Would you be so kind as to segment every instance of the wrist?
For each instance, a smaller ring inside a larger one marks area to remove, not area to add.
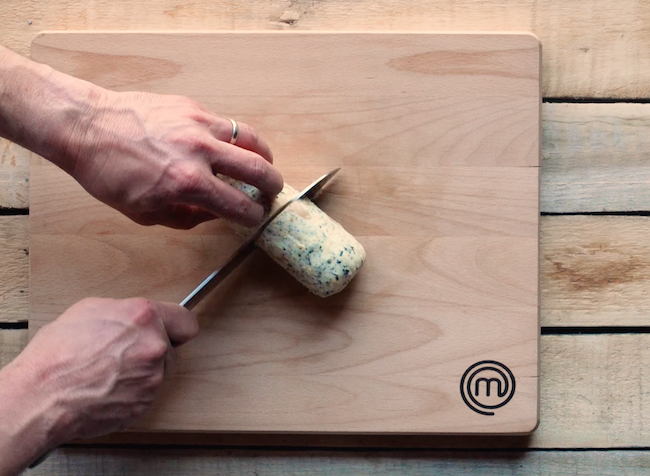
[[[25,366],[19,362],[20,357],[0,371],[0,413],[2,417],[0,421],[0,476],[18,473],[44,453],[62,443],[59,429],[61,417],[55,405],[56,399],[53,395],[42,391],[36,381],[38,377]]]
[[[0,47],[0,135],[40,155],[59,166],[67,172],[73,174],[76,167],[84,139],[102,101],[105,90],[93,84],[59,72],[49,66],[31,61]]]
[[[102,107],[106,100],[107,91],[95,85],[53,70],[50,86],[58,108],[55,117],[48,125],[48,135],[51,139],[52,148],[46,158],[57,165],[75,178],[81,161],[91,158],[95,148],[94,138],[96,134],[94,126],[100,116]]]

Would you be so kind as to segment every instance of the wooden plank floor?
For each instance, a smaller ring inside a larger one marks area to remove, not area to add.
[[[200,450],[172,450],[150,449],[146,451],[130,449],[113,450],[109,449],[65,448],[28,475],[63,475],[96,474],[106,476],[130,474],[164,476],[197,474],[204,475],[250,475],[283,476],[303,474],[323,476],[356,475],[380,475],[495,476],[511,475],[516,476],[563,474],[611,476],[645,476],[650,463],[650,451],[552,451],[548,452],[430,451],[385,451],[365,452],[317,451],[300,454],[288,451]]]
[[[547,474],[646,474],[650,463],[650,392],[646,386],[650,353],[650,186],[650,3],[644,0],[566,2],[562,0],[444,0],[437,2],[394,0],[379,3],[368,0],[289,1],[285,0],[230,2],[215,0],[141,2],[98,0],[92,2],[7,0],[0,7],[0,43],[28,56],[30,40],[40,30],[148,29],[153,30],[274,29],[372,30],[532,30],[543,42],[543,149],[541,199],[541,304],[542,310],[541,425],[531,437],[488,438],[336,437],[261,436],[253,438],[213,435],[124,435],[60,449],[31,474],[158,474],[452,474],[456,475]],[[14,358],[27,343],[28,217],[28,153],[16,146],[0,139],[0,367]]]

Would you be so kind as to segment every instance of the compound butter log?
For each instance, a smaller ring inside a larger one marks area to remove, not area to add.
[[[310,291],[320,297],[327,297],[342,291],[351,281],[359,271],[365,262],[366,254],[362,245],[338,223],[317,207],[311,200],[304,198],[293,203],[271,222],[255,243],[274,260]],[[269,206],[257,188],[226,177],[220,177],[238,189],[245,193],[254,200],[264,205],[266,210],[264,220],[299,193],[286,183],[283,189]],[[235,232],[246,238],[255,232],[255,228],[248,228],[230,223]]]

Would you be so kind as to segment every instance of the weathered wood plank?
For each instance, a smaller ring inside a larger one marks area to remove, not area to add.
[[[27,345],[28,339],[28,329],[22,329],[14,330],[6,329],[0,329],[0,368],[2,368],[14,359],[22,350]]]
[[[631,326],[650,325],[650,239],[650,217],[622,216],[548,216],[542,218],[541,235],[541,260],[540,267],[542,323],[546,326]]]
[[[541,184],[541,208],[543,212],[562,213],[611,211],[629,211],[650,210],[650,133],[650,104],[623,103],[601,104],[546,103],[543,107],[543,120]],[[24,208],[28,206],[29,152],[5,141],[0,143],[0,207]]]
[[[650,458],[650,451],[593,451],[507,452],[423,451],[385,451],[363,452],[331,451],[300,452],[290,451],[149,449],[145,451],[134,449],[114,449],[65,448],[57,450],[44,464],[27,473],[35,476],[91,474],[99,476],[121,476],[129,474],[162,476],[171,475],[178,476],[202,474],[221,475],[225,474],[279,476],[307,474],[312,475],[422,475],[427,474],[460,476],[464,475],[501,476],[505,474],[516,476],[527,476],[533,474],[564,474],[612,476],[639,476],[647,474]]]
[[[1,43],[27,56],[32,35],[41,30],[181,30],[266,29],[356,30],[501,31],[532,31],[540,37],[544,46],[544,97],[647,97],[650,92],[650,33],[647,28],[650,17],[650,8],[645,0],[570,2],[562,0],[492,0],[480,2],[469,0],[449,0],[436,2],[396,0],[381,2],[370,0],[321,1],[249,0],[244,3],[225,0],[199,0],[189,3],[182,0],[167,0],[155,2],[134,2],[127,0],[98,0],[93,2],[20,0],[7,0],[0,11]]]
[[[28,275],[29,271],[28,244],[29,237],[28,230],[29,221],[27,216],[0,216],[0,322],[13,322],[26,321],[28,317]]]
[[[650,108],[650,104],[623,103],[613,104],[588,104],[546,103],[543,108],[543,151],[541,197],[541,209],[545,212],[567,213],[572,212],[632,211],[650,210]]]
[[[0,208],[28,208],[29,172],[29,152],[21,147],[6,140],[0,137]]]
[[[541,396],[541,425],[528,444],[532,447],[548,447],[577,448],[650,446],[650,432],[645,424],[650,416],[650,365],[650,334],[628,334],[624,335],[582,335],[546,336],[542,339]]]

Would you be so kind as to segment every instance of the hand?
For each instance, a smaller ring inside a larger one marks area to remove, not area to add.
[[[48,449],[74,438],[94,437],[125,428],[144,414],[152,403],[163,378],[165,366],[173,345],[180,345],[192,339],[198,332],[198,323],[190,312],[176,304],[152,302],[139,298],[120,300],[90,298],[75,304],[54,321],[41,329],[21,354],[0,373],[0,406],[6,421],[0,424],[0,455],[2,455],[4,424],[13,429],[4,434],[14,448],[14,453],[20,454],[20,444],[27,436],[32,444],[24,444],[25,452],[33,452],[32,460]]]
[[[0,46],[0,135],[50,160],[75,177],[88,192],[137,222],[146,225],[161,224],[177,228],[190,228],[206,220],[221,217],[249,226],[257,224],[263,217],[263,207],[214,175],[218,173],[255,186],[272,198],[283,188],[282,176],[273,165],[270,148],[251,127],[241,123],[237,145],[229,144],[233,127],[228,120],[217,116],[186,97],[133,92],[113,92],[30,61]]]
[[[223,217],[247,226],[257,225],[263,217],[263,207],[214,175],[219,173],[255,186],[273,198],[283,187],[282,175],[272,166],[272,154],[267,144],[246,124],[240,123],[237,145],[228,144],[232,133],[232,125],[229,120],[218,117],[188,98],[147,93],[121,93],[102,90],[96,102],[72,131],[66,141],[64,165],[89,193],[143,225],[161,224],[177,228],[190,228],[206,220]]]

